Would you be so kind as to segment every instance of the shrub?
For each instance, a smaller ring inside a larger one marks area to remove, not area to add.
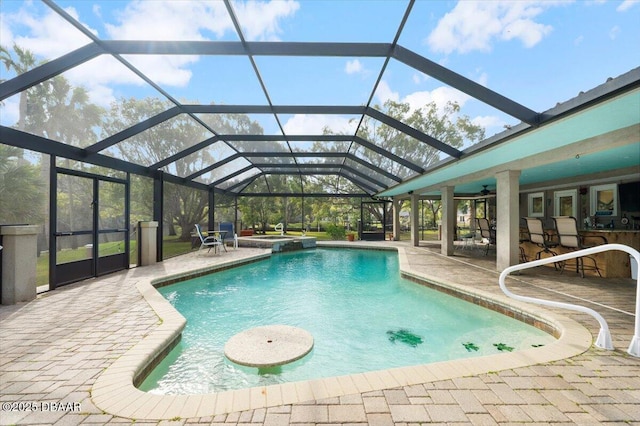
[[[332,224],[328,224],[326,227],[326,232],[332,240],[344,240],[346,235],[345,228],[341,226],[339,226]]]

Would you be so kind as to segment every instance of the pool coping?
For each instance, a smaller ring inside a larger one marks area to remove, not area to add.
[[[380,249],[397,251],[401,274],[406,278],[458,295],[468,300],[478,301],[507,309],[517,318],[527,318],[530,323],[551,329],[558,340],[545,346],[512,352],[375,371],[349,375],[197,395],[160,395],[144,392],[135,387],[134,383],[177,343],[186,324],[185,318],[157,291],[156,287],[269,258],[271,253],[263,254],[161,278],[140,280],[136,285],[142,296],[159,317],[160,325],[116,360],[96,380],[91,391],[93,403],[106,413],[138,420],[167,420],[209,416],[322,399],[482,374],[564,359],[581,354],[590,348],[593,340],[591,333],[583,326],[569,318],[539,307],[451,282],[435,282],[427,276],[412,269],[403,247],[376,247]],[[372,248],[361,245],[349,245],[353,248]]]

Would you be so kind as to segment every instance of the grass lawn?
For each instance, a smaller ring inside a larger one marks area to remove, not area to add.
[[[185,242],[178,239],[178,237],[168,237],[163,240],[163,257],[167,258],[186,253],[192,250],[190,241]],[[83,246],[76,249],[67,249],[57,252],[57,260],[58,264],[72,262],[86,259],[91,257],[87,248]],[[37,259],[36,272],[36,285],[39,286],[49,283],[49,257],[48,252],[42,252]],[[99,248],[100,256],[107,256],[123,252],[123,242],[116,242],[102,243]],[[135,240],[130,242],[130,264],[137,264],[137,243]]]
[[[163,239],[163,258],[165,259],[190,252],[192,249],[193,251],[191,241],[181,241],[178,236],[168,236]]]

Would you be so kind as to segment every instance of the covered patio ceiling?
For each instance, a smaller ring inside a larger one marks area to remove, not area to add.
[[[458,194],[475,194],[485,185],[493,186],[493,172],[507,166],[522,170],[521,185],[533,185],[549,180],[619,169],[637,168],[640,151],[640,68],[637,68],[567,102],[540,113],[418,53],[416,47],[403,44],[405,34],[421,24],[417,15],[426,11],[429,2],[377,2],[387,21],[378,28],[369,21],[370,41],[256,41],[231,0],[218,3],[220,20],[230,21],[233,35],[211,40],[114,39],[99,36],[64,6],[82,7],[79,2],[44,0],[42,6],[53,12],[62,31],[74,35],[68,51],[0,83],[0,101],[12,100],[59,76],[70,76],[82,68],[103,67],[128,77],[136,87],[135,95],[123,94],[141,101],[149,97],[160,100],[166,108],[120,128],[96,126],[99,139],[67,140],[43,129],[0,126],[0,142],[6,144],[150,177],[162,175],[166,181],[231,195],[334,195],[391,197],[406,195],[410,190],[432,195],[445,183],[454,185]],[[507,129],[465,149],[456,148],[381,111],[374,101],[388,75],[402,71],[424,75],[473,100],[483,109],[501,116]],[[347,97],[351,104],[333,104],[331,96],[318,96],[318,92],[346,91],[350,83],[329,78],[325,80],[308,80],[304,70],[342,66],[345,59],[362,61],[372,73]],[[435,164],[421,164],[367,137],[364,126],[386,126],[438,153]],[[190,101],[193,91],[178,91],[157,71],[160,63],[189,58],[206,63],[205,72],[190,77],[189,86],[207,98],[205,103]],[[179,127],[183,122],[199,129],[197,138],[187,133],[182,141],[163,141],[168,146],[160,159],[139,148],[159,126]],[[333,117],[339,128],[322,128],[313,133],[300,133],[296,127],[286,125],[293,117]],[[237,120],[244,115],[260,125],[237,126],[232,133],[223,121]],[[269,182],[272,177],[285,175],[293,184],[283,191]],[[321,182],[325,175],[335,178],[321,193],[310,192],[311,183]],[[273,77],[274,73],[290,74],[289,84],[283,87]],[[355,25],[356,13],[348,15]],[[216,96],[231,88],[225,96]]]

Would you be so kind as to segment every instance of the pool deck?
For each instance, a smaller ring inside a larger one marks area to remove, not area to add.
[[[151,266],[138,268],[70,285],[41,295],[30,303],[0,307],[0,399],[4,404],[0,416],[0,424],[133,424],[139,425],[224,424],[286,425],[336,424],[405,425],[429,422],[436,424],[584,424],[640,424],[640,360],[625,353],[633,335],[636,288],[634,280],[583,278],[567,270],[563,275],[550,268],[539,268],[508,279],[509,289],[518,294],[583,304],[598,311],[609,323],[615,351],[602,350],[588,345],[598,332],[598,322],[585,314],[511,302],[507,303],[562,331],[562,337],[554,344],[518,352],[317,381],[202,396],[153,396],[137,390],[131,385],[132,373],[158,347],[172,340],[184,322],[150,286],[152,280],[196,270],[202,271],[223,264],[266,254],[264,249],[239,248],[222,254],[192,253]],[[506,301],[498,286],[494,258],[473,250],[456,250],[456,257],[440,256],[438,242],[422,242],[419,248],[405,242],[365,243],[370,247],[399,247],[401,269],[415,277],[438,283],[452,291],[460,291],[482,300]],[[345,247],[355,247],[363,243],[343,242]]]

